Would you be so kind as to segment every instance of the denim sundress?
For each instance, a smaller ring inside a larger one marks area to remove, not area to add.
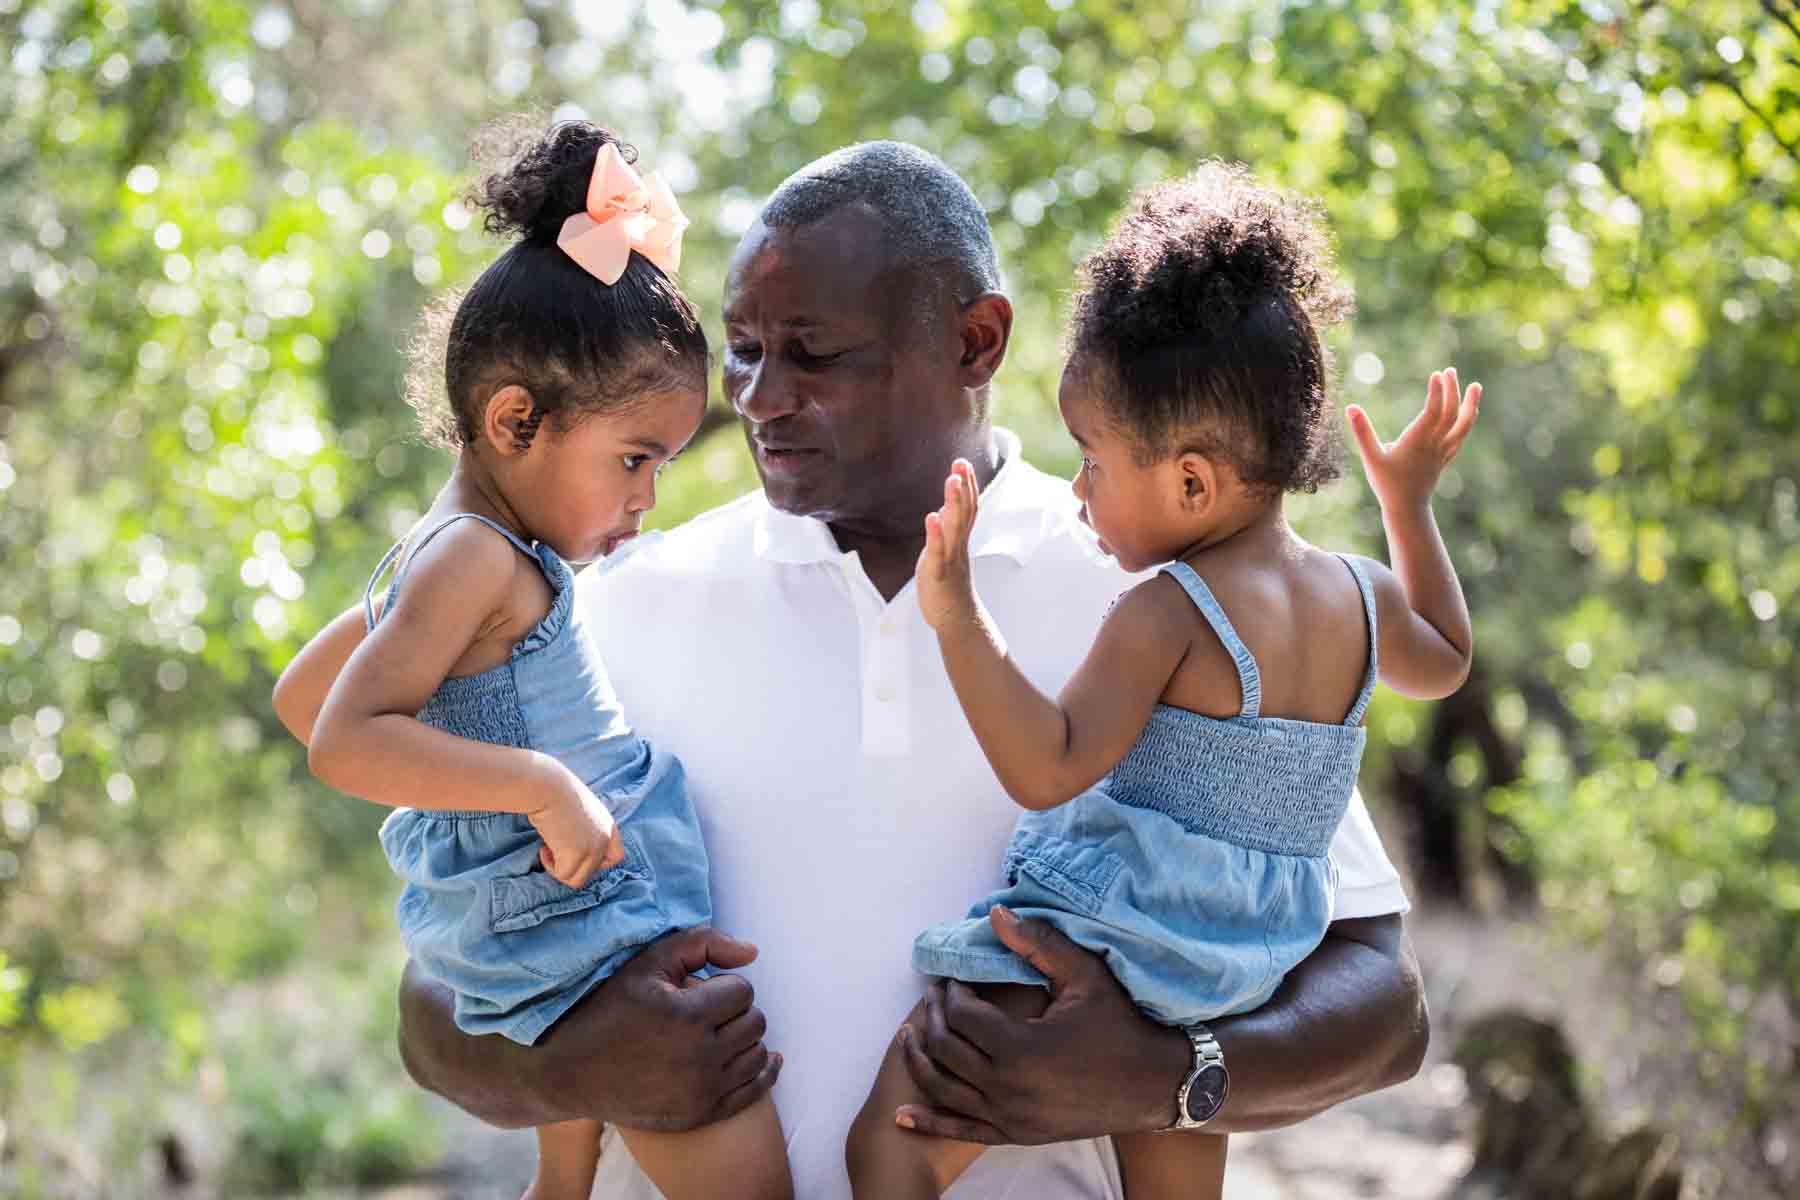
[[[657,751],[629,728],[573,595],[573,571],[547,544],[531,545],[479,514],[459,512],[420,535],[389,586],[385,611],[391,611],[413,556],[438,533],[459,520],[472,519],[490,527],[541,568],[555,595],[547,615],[512,649],[509,662],[471,676],[446,678],[417,715],[420,721],[456,736],[551,754],[570,768],[607,806],[618,823],[625,859],[578,889],[566,886],[540,868],[538,831],[524,816],[512,813],[397,808],[381,827],[380,840],[391,866],[406,884],[395,907],[400,931],[414,961],[455,991],[455,1023],[468,1034],[496,1033],[528,1045],[645,944],[675,929],[710,923],[709,864],[679,759]],[[407,544],[401,543],[382,558],[365,593],[365,620],[374,629],[373,588]]]
[[[1340,555],[1361,592],[1369,638],[1368,666],[1357,699],[1342,725],[1260,716],[1260,678],[1256,663],[1205,582],[1183,562],[1161,568],[1181,585],[1235,661],[1243,699],[1239,715],[1223,720],[1159,704],[1133,747],[1101,783],[1059,807],[1021,814],[1005,857],[1007,886],[973,907],[966,918],[933,926],[914,942],[913,965],[923,973],[975,982],[1046,983],[1042,976],[997,939],[986,916],[994,903],[1046,921],[1089,950],[1100,954],[1136,1004],[1160,1023],[1185,1025],[1259,1007],[1284,976],[1319,944],[1332,917],[1335,873],[1327,851],[1352,795],[1367,735],[1361,725],[1377,679],[1376,616],[1372,587],[1360,563]]]

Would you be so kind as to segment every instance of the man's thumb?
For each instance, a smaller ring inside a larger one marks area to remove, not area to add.
[[[1053,996],[1088,970],[1096,959],[1055,928],[1038,919],[1023,920],[1003,905],[995,905],[989,911],[990,922],[1000,940],[1047,979]]]
[[[693,974],[708,964],[729,970],[747,965],[757,957],[757,948],[752,944],[729,936],[710,927],[702,926],[679,931],[657,943],[657,948],[670,957],[669,975],[678,978]]]

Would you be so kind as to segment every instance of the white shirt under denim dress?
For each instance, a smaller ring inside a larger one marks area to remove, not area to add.
[[[853,553],[841,552],[824,523],[776,511],[756,492],[663,535],[647,535],[577,578],[577,599],[636,732],[682,760],[710,858],[715,925],[760,947],[760,958],[743,971],[768,1022],[767,1044],[786,1056],[776,1093],[799,1198],[849,1200],[843,1141],[896,1027],[927,982],[910,964],[914,937],[1002,885],[1003,855],[1021,811],[1003,791],[967,726],[910,583],[885,603]],[[976,583],[1018,663],[1037,686],[1054,695],[1084,657],[1108,605],[1135,580],[1098,553],[1068,486],[1023,462],[1017,438],[996,430],[1004,466],[985,490],[970,544]],[[948,1194],[956,1200],[1116,1200],[1123,1194],[1109,1140],[1034,1148],[1002,1147],[985,1153]],[[1408,903],[1359,797],[1353,797],[1329,850],[1336,872],[1335,919],[1405,912]],[[601,1200],[647,1200],[658,1193],[609,1134],[594,1195]]]

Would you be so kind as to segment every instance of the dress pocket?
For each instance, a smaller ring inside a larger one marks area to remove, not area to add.
[[[625,854],[619,864],[597,875],[581,888],[570,888],[542,870],[519,876],[499,876],[491,880],[491,927],[497,933],[514,932],[532,928],[553,917],[581,911],[598,905],[627,884],[636,881],[649,882],[651,872],[634,835],[629,831],[620,830]]]
[[[1091,917],[1097,916],[1106,903],[1107,895],[1124,864],[1122,858],[1111,850],[1021,830],[1016,832],[1006,858],[1005,869],[1009,881],[1016,885],[1022,874],[1059,899],[1068,911]]]

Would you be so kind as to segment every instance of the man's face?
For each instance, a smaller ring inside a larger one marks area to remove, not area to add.
[[[847,205],[808,225],[773,229],[758,222],[742,239],[730,266],[725,287],[724,395],[742,418],[766,496],[776,508],[842,525],[880,528],[912,523],[940,501],[944,474],[976,417],[960,375],[959,310],[948,288],[931,288],[923,271],[889,263],[878,217],[861,205]]]

